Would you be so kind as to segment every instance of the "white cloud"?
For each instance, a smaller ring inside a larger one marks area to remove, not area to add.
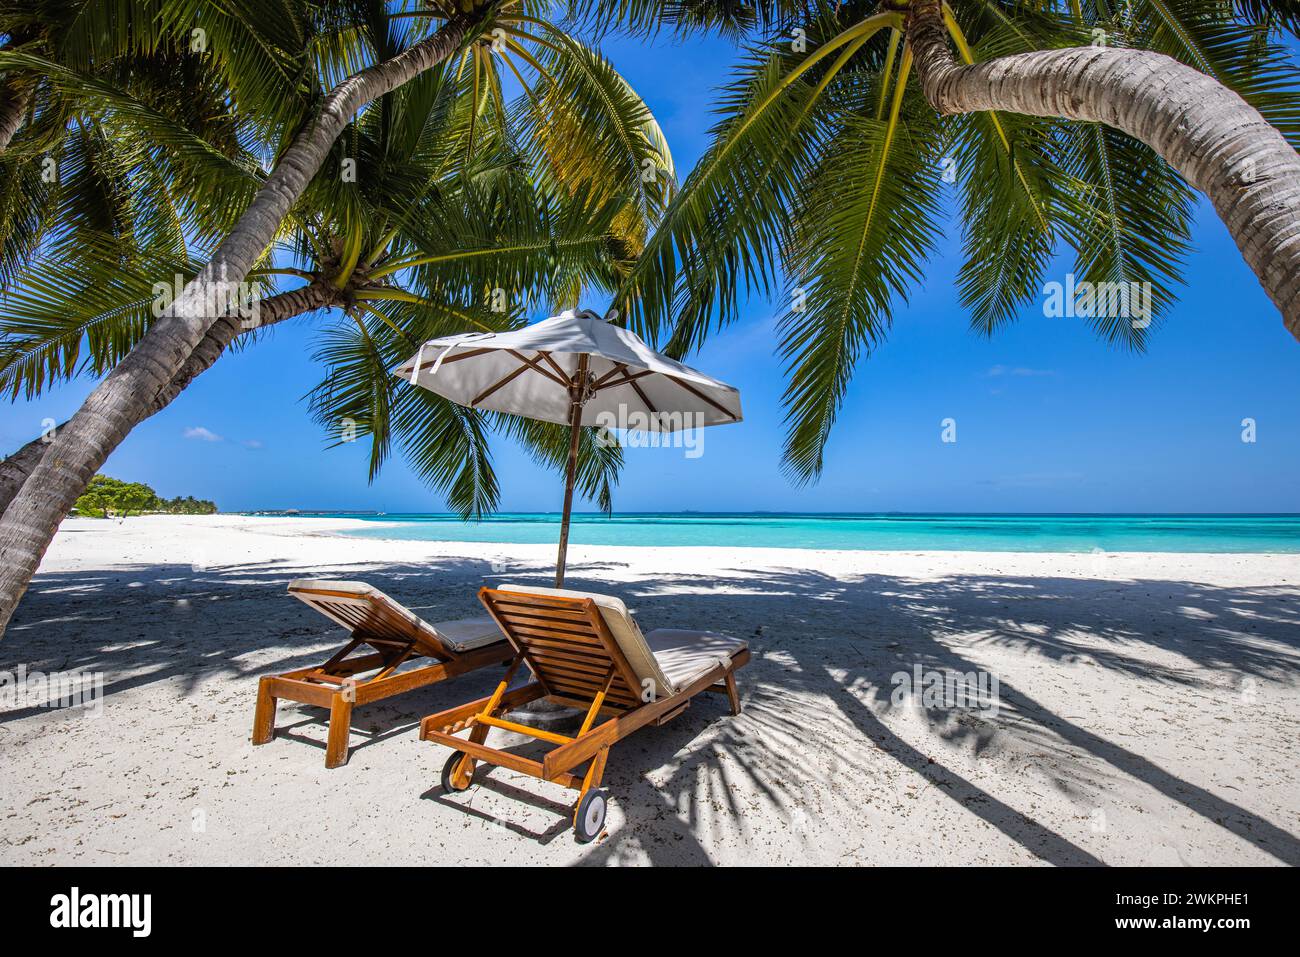
[[[200,440],[208,442],[218,442],[223,441],[222,437],[216,434],[204,427],[200,426],[196,427],[187,427],[183,433],[183,438],[190,439]]]
[[[255,439],[246,439],[248,440],[243,440],[241,444],[248,449],[261,449],[265,446],[262,441]]]
[[[987,371],[986,376],[995,377],[1007,375],[1021,377],[1037,377],[1054,376],[1058,374],[1056,370],[1021,367],[1011,367],[1003,365],[995,365]]]

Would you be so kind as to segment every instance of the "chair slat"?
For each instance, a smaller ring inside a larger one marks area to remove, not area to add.
[[[640,704],[640,690],[628,684],[634,674],[607,628],[597,605],[590,600],[486,589],[479,593],[486,607],[517,649],[523,654],[532,672],[548,694],[559,694],[591,703],[608,684],[607,700],[624,708]]]
[[[506,618],[514,633],[532,638],[547,640],[568,645],[588,648],[596,652],[603,652],[604,648],[596,636],[589,637],[555,629],[531,627],[526,625],[520,625]]]
[[[515,610],[501,610],[501,614],[508,619],[522,625],[549,628],[581,634],[593,635],[594,632],[589,622],[585,621],[578,621],[567,618],[559,618],[528,614]]]

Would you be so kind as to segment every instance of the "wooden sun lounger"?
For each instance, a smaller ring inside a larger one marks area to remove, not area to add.
[[[334,768],[347,763],[349,730],[352,708],[422,687],[489,665],[508,662],[514,654],[491,617],[429,624],[378,589],[361,582],[296,580],[287,587],[290,593],[350,631],[350,641],[322,665],[260,678],[252,738],[253,745],[265,744],[273,738],[277,700],[281,698],[330,709],[325,767]],[[399,671],[400,666],[423,659],[433,659],[431,664]],[[354,655],[364,645],[369,651]]]
[[[599,787],[611,746],[647,724],[661,725],[685,711],[694,696],[706,690],[727,695],[733,715],[741,712],[734,672],[751,658],[745,642],[711,633],[662,629],[643,635],[621,600],[607,596],[547,588],[505,586],[500,589],[481,588],[479,596],[517,653],[493,695],[422,719],[420,737],[454,749],[442,772],[442,785],[449,793],[468,789],[477,761],[507,768],[580,791],[574,810],[575,838],[584,844],[602,833],[608,798]],[[538,697],[587,710],[578,733],[572,737],[517,724],[501,715]],[[515,732],[556,746],[539,762],[484,744],[492,728]],[[532,682],[509,691],[510,681],[524,662],[535,676]]]

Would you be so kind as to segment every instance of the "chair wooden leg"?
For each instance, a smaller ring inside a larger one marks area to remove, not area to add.
[[[332,697],[326,754],[326,768],[335,768],[346,764],[348,757],[348,747],[350,724],[353,702],[348,696],[342,693],[335,693]]]
[[[260,745],[271,741],[274,735],[274,726],[277,704],[277,700],[270,692],[270,679],[264,676],[259,681],[252,736],[252,745]]]
[[[741,712],[741,706],[734,671],[728,671],[725,678],[725,682],[727,694],[733,715],[739,715]]]
[[[517,653],[512,660],[505,674],[480,714],[492,718],[500,709],[500,704],[517,670],[524,660],[522,653]],[[472,779],[476,764],[475,759],[467,753],[459,763],[452,777],[452,785],[457,788],[467,787]],[[471,729],[468,739],[472,744],[481,745],[485,742],[490,726],[479,723]]]
[[[467,787],[472,779],[477,763],[471,755],[467,754],[460,761],[452,778],[453,785],[458,788]],[[475,744],[483,744],[490,727],[486,725],[480,724],[472,728],[467,740]]]
[[[583,796],[590,790],[600,786],[607,760],[609,748],[607,746],[599,750],[593,758],[587,770],[583,780],[578,799],[580,803]]]

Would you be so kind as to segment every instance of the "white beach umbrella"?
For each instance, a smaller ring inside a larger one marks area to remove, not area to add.
[[[464,406],[507,413],[570,426],[571,434],[555,585],[562,587],[581,425],[659,433],[742,421],[739,390],[652,350],[634,334],[587,311],[566,313],[511,332],[466,334],[429,340],[413,356],[394,370],[394,374]]]

